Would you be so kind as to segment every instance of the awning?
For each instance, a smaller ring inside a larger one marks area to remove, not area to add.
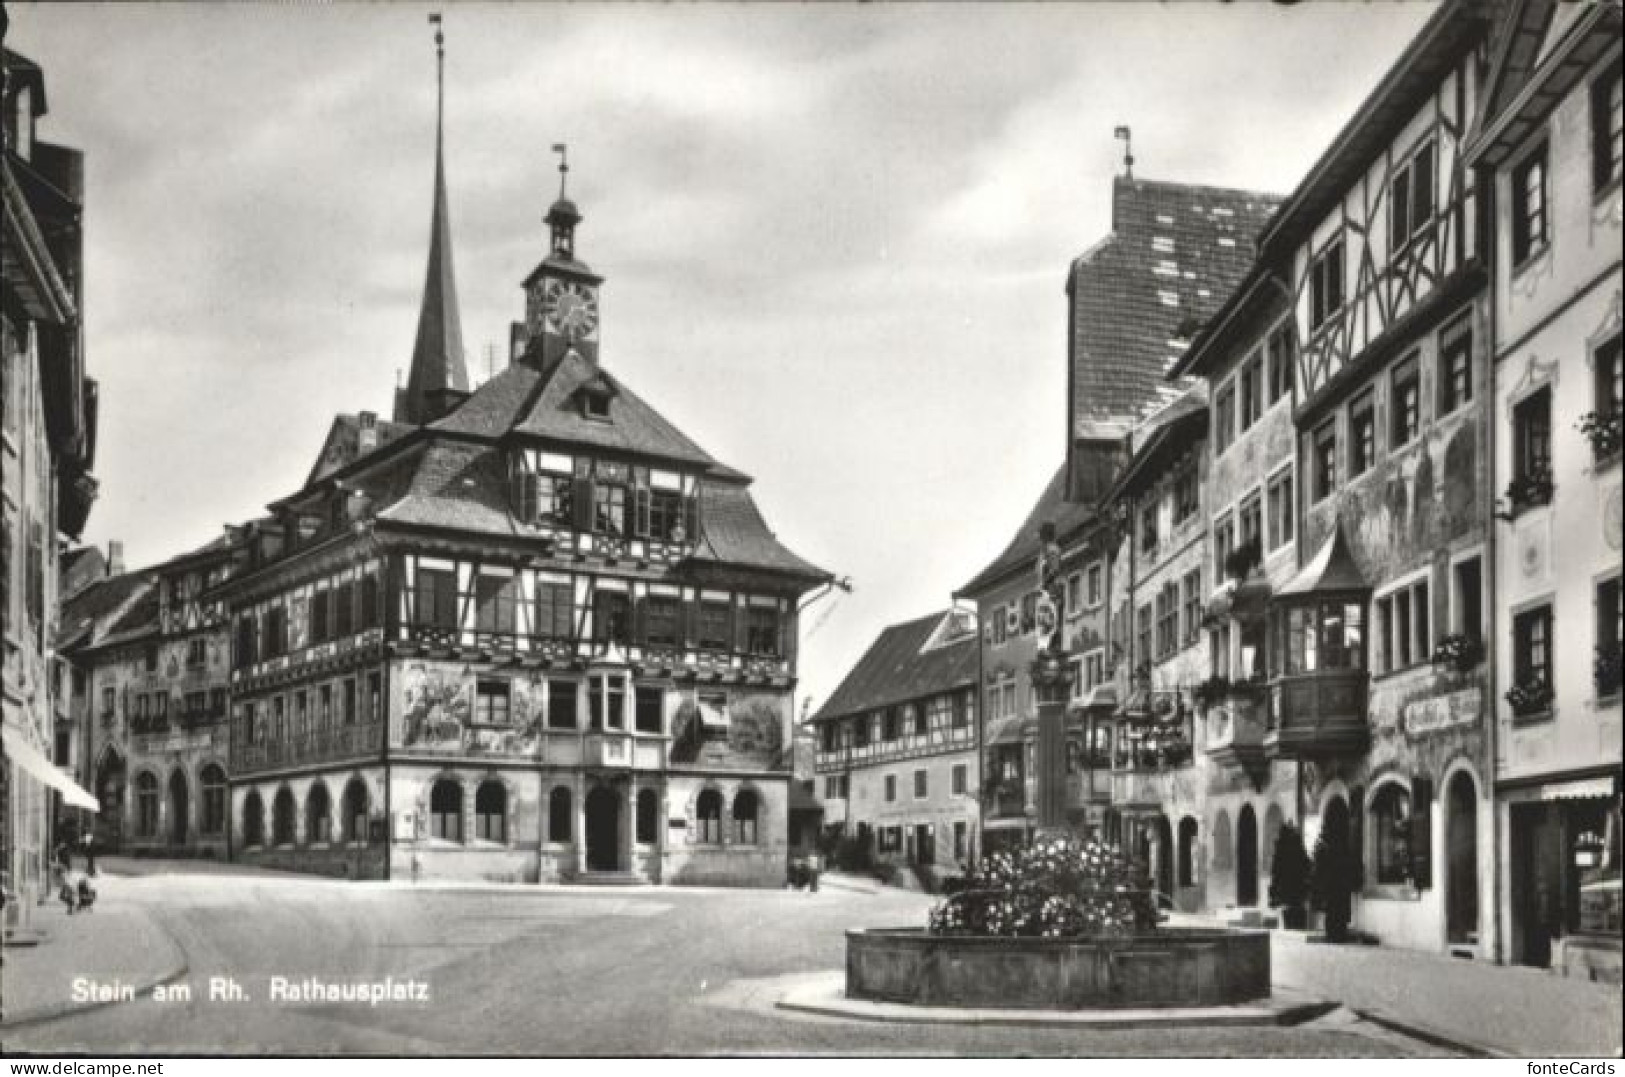
[[[1550,786],[1541,790],[1540,799],[1545,800],[1612,798],[1615,794],[1614,778],[1602,777]]]
[[[99,812],[99,804],[95,797],[76,782],[23,737],[10,727],[0,725],[0,742],[7,762],[18,767],[46,785],[59,791],[69,805],[93,812]]]

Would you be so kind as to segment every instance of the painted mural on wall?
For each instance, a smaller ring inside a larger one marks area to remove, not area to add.
[[[1478,448],[1479,419],[1475,414],[1445,430],[1431,429],[1418,449],[1379,464],[1376,475],[1358,481],[1339,493],[1334,513],[1321,506],[1311,510],[1305,537],[1309,551],[1319,548],[1340,516],[1356,559],[1370,579],[1386,578],[1396,567],[1415,563],[1479,528],[1475,504],[1481,484]]]
[[[412,662],[402,671],[397,744],[406,748],[434,751],[520,756],[534,755],[540,748],[543,712],[540,678],[517,677],[508,682],[510,722],[500,725],[479,725],[475,723],[474,703],[477,681],[471,669],[454,663]]]
[[[788,763],[784,731],[787,696],[763,692],[710,692],[700,690],[684,694],[672,721],[672,762],[725,767],[786,767]]]

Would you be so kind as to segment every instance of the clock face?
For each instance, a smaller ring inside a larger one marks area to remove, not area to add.
[[[597,309],[596,298],[592,291],[575,283],[555,282],[548,286],[545,301],[545,311],[548,328],[572,340],[576,340],[592,336],[596,332],[597,320]]]

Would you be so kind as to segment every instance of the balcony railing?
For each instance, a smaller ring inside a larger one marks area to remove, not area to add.
[[[383,722],[311,731],[285,740],[269,740],[256,743],[234,743],[232,749],[233,767],[236,772],[267,769],[276,767],[353,758],[378,752],[382,747]]]
[[[1265,739],[1265,751],[1275,758],[1302,759],[1359,754],[1367,748],[1370,739],[1367,715],[1368,673],[1364,670],[1339,668],[1281,677],[1271,682],[1269,724]]]

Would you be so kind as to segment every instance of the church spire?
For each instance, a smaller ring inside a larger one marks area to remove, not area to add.
[[[444,167],[443,140],[444,88],[444,52],[440,13],[428,16],[434,28],[437,60],[437,111],[434,190],[429,255],[414,352],[407,387],[397,395],[395,421],[417,424],[432,422],[450,410],[469,392],[454,275]]]

